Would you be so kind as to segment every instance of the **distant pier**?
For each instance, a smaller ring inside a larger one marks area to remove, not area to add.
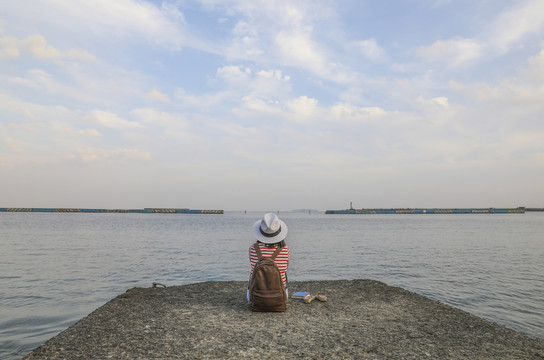
[[[97,209],[75,208],[0,208],[0,212],[46,212],[53,213],[51,212],[64,213],[138,213],[151,214],[155,213],[164,214],[223,214],[224,210],[199,210],[183,208],[155,208],[133,209]]]
[[[327,210],[324,214],[521,214],[526,212],[526,208],[522,207],[516,208],[403,208],[405,209],[397,208],[388,208],[356,209],[334,210]]]

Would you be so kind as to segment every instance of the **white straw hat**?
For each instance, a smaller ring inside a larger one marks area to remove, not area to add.
[[[267,244],[272,244],[277,243],[285,239],[287,235],[288,230],[287,226],[283,221],[278,218],[276,214],[272,213],[266,213],[261,220],[255,222],[252,228],[255,238],[261,242]]]

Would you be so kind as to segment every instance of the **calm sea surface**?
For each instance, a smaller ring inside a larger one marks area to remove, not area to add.
[[[251,226],[263,213],[228,212],[222,215],[152,214],[13,213],[0,213],[0,359],[18,359],[114,297],[133,287],[149,287],[154,281],[170,286],[204,281],[247,280],[249,270],[248,248],[252,243]],[[291,266],[288,273],[290,280],[373,279],[416,292],[538,338],[544,338],[544,213],[462,215],[333,215],[280,212],[289,227],[288,244],[291,248]]]

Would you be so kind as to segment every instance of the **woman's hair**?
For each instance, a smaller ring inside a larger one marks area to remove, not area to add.
[[[283,240],[281,241],[276,243],[268,244],[262,243],[267,247],[278,247],[282,248],[286,246],[285,241]],[[263,242],[259,241],[257,242],[261,243]]]

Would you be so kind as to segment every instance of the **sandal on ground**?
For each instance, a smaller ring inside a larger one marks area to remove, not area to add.
[[[304,302],[309,304],[310,303],[315,299],[315,295],[314,295],[310,293],[309,293],[305,295],[303,299]]]
[[[326,302],[328,301],[327,296],[323,293],[320,292],[315,295],[315,296],[319,301]]]

